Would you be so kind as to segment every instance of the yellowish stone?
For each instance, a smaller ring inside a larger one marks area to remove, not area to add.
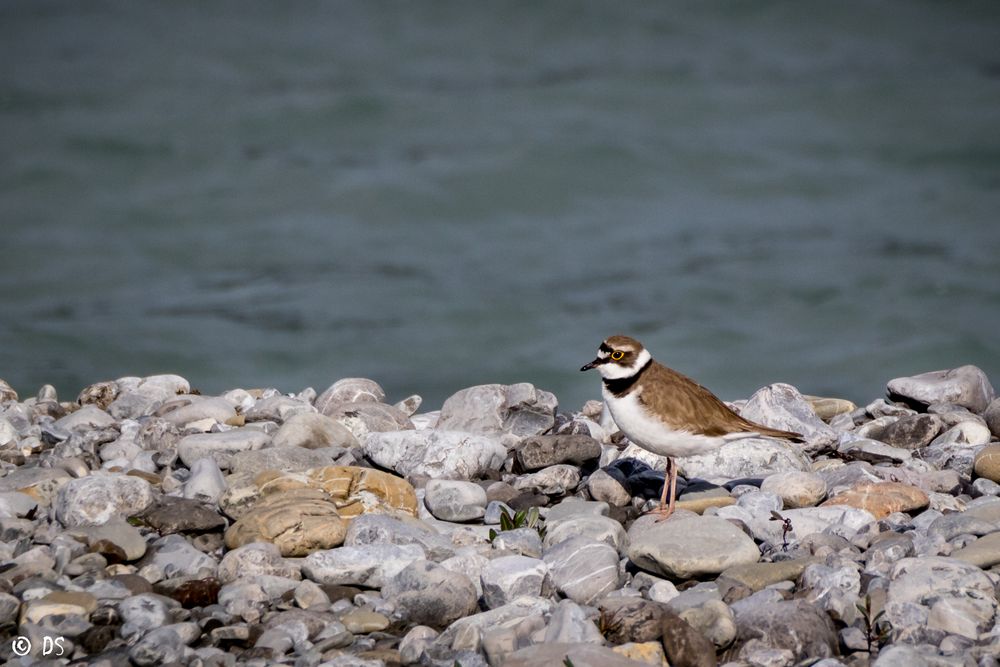
[[[926,493],[916,486],[895,482],[861,482],[827,500],[820,506],[845,505],[868,511],[879,520],[895,512],[907,512],[926,508],[930,501]]]
[[[658,641],[649,641],[651,642],[633,643],[627,643],[612,647],[614,652],[630,660],[659,667],[670,667],[663,649],[662,643]]]

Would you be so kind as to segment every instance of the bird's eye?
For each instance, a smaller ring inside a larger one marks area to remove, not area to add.
[[[611,359],[617,361],[621,360],[625,354],[621,351],[614,351],[611,355]]]

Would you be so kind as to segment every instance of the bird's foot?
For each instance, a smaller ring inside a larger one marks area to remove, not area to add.
[[[667,506],[660,506],[645,513],[648,515],[656,515],[656,522],[658,523],[667,520],[674,512],[674,508]]]

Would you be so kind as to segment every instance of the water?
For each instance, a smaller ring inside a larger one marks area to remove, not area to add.
[[[867,401],[881,394],[889,377],[975,362],[1000,385],[1000,9],[996,2],[687,3],[233,3],[31,2],[0,5],[0,375],[25,395],[50,382],[68,399],[91,381],[173,371],[211,394],[233,387],[324,388],[338,377],[360,375],[381,381],[392,401],[419,392],[431,410],[456,389],[478,383],[528,381],[554,391],[571,410],[599,394],[597,377],[577,372],[607,334],[628,332],[644,341],[658,358],[732,400],[772,381],[790,381],[803,391]]]

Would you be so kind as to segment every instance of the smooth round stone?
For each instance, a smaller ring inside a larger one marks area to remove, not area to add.
[[[901,559],[892,569],[885,607],[886,618],[891,623],[900,640],[909,643],[922,643],[944,634],[954,634],[975,639],[992,627],[997,608],[996,591],[990,578],[978,567],[952,558],[931,557]]]
[[[267,396],[256,401],[244,411],[245,420],[251,422],[273,422],[282,423],[294,416],[303,413],[315,413],[315,409],[308,400],[279,394]]]
[[[424,501],[427,508],[435,518],[446,521],[453,521],[457,522],[468,521],[483,517],[486,512],[487,497],[485,489],[478,484],[456,480],[444,480],[432,479],[426,484]]]
[[[840,493],[824,502],[822,506],[846,505],[868,511],[879,520],[896,512],[911,512],[927,507],[929,503],[928,495],[916,486],[893,482],[862,482]]]
[[[487,504],[483,518],[484,525],[498,525],[501,520],[502,514],[505,510],[509,516],[513,517],[515,512],[511,507],[504,502],[497,500],[492,500]]]
[[[248,577],[252,578],[261,575],[268,575],[296,579],[301,579],[299,568],[288,561],[283,557],[278,547],[273,544],[265,542],[254,542],[227,552],[218,566],[218,580],[223,583],[229,583]]]
[[[55,421],[55,427],[71,432],[78,432],[99,430],[112,427],[116,424],[116,419],[106,412],[95,405],[87,405]]]
[[[602,501],[616,507],[623,507],[631,503],[631,496],[626,488],[616,479],[602,469],[598,469],[589,476],[587,483],[589,493],[594,500]]]
[[[492,384],[474,386],[460,390],[444,401],[436,428],[482,434],[496,435],[507,433],[522,437],[542,434],[551,429],[555,422],[555,411],[559,403],[553,394],[538,389],[529,383],[520,383],[512,385]]]
[[[965,562],[983,569],[988,569],[1000,563],[1000,532],[994,532],[980,538],[968,545],[956,550],[951,553],[951,558]]]
[[[443,629],[456,620],[476,612],[478,596],[475,586],[468,577],[426,560],[418,560],[408,565],[382,587],[382,595],[395,605],[397,611],[406,621]]]
[[[558,464],[543,469],[537,472],[521,476],[512,485],[520,491],[531,491],[542,494],[551,495],[561,495],[573,490],[580,483],[580,473],[577,467],[566,464]]]
[[[153,503],[154,497],[150,483],[135,476],[116,474],[95,474],[85,477],[71,480],[60,486],[55,503],[56,518],[66,527],[105,523],[115,516],[123,517],[140,513]]]
[[[1000,399],[994,399],[985,410],[983,414],[983,418],[991,432],[995,437],[1000,438]]]
[[[737,505],[756,515],[770,517],[772,512],[778,511],[782,509],[782,499],[777,494],[763,491],[758,491],[742,495],[737,501]]]
[[[778,495],[781,499],[784,507],[789,509],[816,506],[827,494],[827,484],[821,476],[815,473],[807,472],[792,471],[790,472],[776,473],[765,478],[761,485],[761,491]]]
[[[233,455],[239,452],[262,449],[270,442],[271,437],[259,429],[247,427],[214,433],[193,434],[183,437],[177,444],[177,450],[180,458],[189,469],[199,458],[212,457],[221,469],[228,469]]]
[[[976,366],[967,365],[953,369],[928,372],[914,376],[898,378],[888,381],[887,388],[890,396],[925,405],[941,403],[950,403],[964,407],[978,414],[983,412],[996,395],[985,373]]]
[[[737,636],[737,630],[734,614],[728,606],[720,600],[707,600],[702,604],[678,612],[679,616],[714,644],[719,649],[729,646]]]
[[[657,523],[655,516],[642,517],[634,523],[629,531],[630,544],[627,555],[638,567],[656,574],[684,579],[716,574],[735,565],[756,562],[761,555],[753,540],[730,522],[716,517],[709,517],[677,512],[669,520]]]
[[[819,418],[827,422],[838,415],[850,413],[857,409],[857,405],[847,399],[821,397],[802,395]]]
[[[282,448],[295,447],[307,449],[319,449],[339,447],[346,449],[360,446],[359,442],[352,432],[344,426],[324,414],[306,412],[295,414],[287,419],[273,436],[271,446],[275,448]]]
[[[180,535],[168,535],[150,544],[147,553],[139,563],[139,567],[156,566],[168,578],[188,575],[200,577],[215,576],[217,567],[216,560],[198,550]]]
[[[586,501],[574,496],[568,496],[557,504],[542,511],[545,520],[551,524],[562,520],[588,516],[600,516],[607,517],[610,509],[608,505],[601,501]]]
[[[719,508],[729,506],[737,503],[738,499],[734,497],[723,487],[713,487],[694,491],[687,491],[678,497],[675,504],[676,508],[693,512],[697,514],[702,514],[710,508]]]
[[[343,453],[341,449],[324,449],[278,448],[271,445],[265,448],[251,451],[242,451],[234,453],[230,459],[230,470],[232,474],[247,472],[255,475],[266,470],[276,470],[286,472],[299,472],[321,467],[334,465],[339,455]]]
[[[1000,444],[992,444],[984,447],[976,453],[974,460],[973,467],[976,476],[989,480],[996,483],[1000,483]]]
[[[314,403],[316,408],[321,412],[326,412],[326,408],[334,403],[347,402],[370,402],[379,403],[385,400],[386,394],[380,385],[375,381],[365,378],[343,378],[335,382],[318,396]]]
[[[103,553],[116,552],[124,561],[136,561],[146,553],[147,543],[139,531],[125,520],[118,517],[112,517],[109,521],[101,525],[93,526],[81,526],[67,531],[69,535],[78,536],[85,540],[91,550]]]
[[[603,542],[596,542],[586,537],[572,537],[545,550],[543,559],[549,569],[553,584],[560,593],[580,604],[591,605],[620,586],[619,555],[615,548]]]
[[[546,532],[543,544],[546,549],[556,545],[563,541],[577,536],[585,538],[593,542],[602,542],[612,547],[620,554],[624,554],[629,544],[629,536],[619,522],[606,516],[598,515],[583,515],[561,520],[546,519]]]
[[[406,477],[421,475],[433,478],[471,480],[482,477],[490,471],[499,469],[506,459],[507,450],[497,438],[465,432],[442,430],[406,430],[391,432],[371,433],[363,441],[364,454],[381,467],[391,469]]]
[[[178,399],[165,404],[156,411],[156,415],[168,422],[182,428],[196,422],[201,423],[198,430],[207,431],[214,425],[229,423],[236,419],[237,414],[235,409],[226,399],[215,397],[188,396],[183,400]]]
[[[940,435],[931,442],[929,446],[933,447],[941,445],[964,445],[973,446],[986,445],[991,440],[991,434],[988,427],[976,421],[962,421]]]
[[[519,444],[516,450],[516,458],[525,471],[536,471],[553,465],[570,463],[576,465],[580,465],[600,457],[601,451],[599,442],[587,435],[541,435],[527,438]]]
[[[729,443],[710,453],[694,456],[677,458],[677,462],[685,478],[697,477],[711,481],[725,482],[734,479],[761,477],[778,472],[809,470],[810,461],[799,445],[772,438],[746,438]]]
[[[183,494],[184,498],[197,500],[203,502],[215,504],[226,489],[226,481],[215,459],[208,457],[194,462],[190,469],[191,475],[184,484]]]
[[[500,607],[521,596],[541,596],[548,574],[548,567],[543,560],[516,555],[493,559],[484,568],[481,575],[484,602],[488,608],[493,609]]]
[[[984,477],[979,477],[973,481],[972,486],[974,491],[973,496],[1000,496],[1000,484]]]
[[[423,548],[415,544],[398,545],[390,544],[372,544],[363,546],[344,546],[334,549],[317,551],[307,556],[302,562],[301,568],[303,575],[320,584],[360,585],[372,588],[380,588],[388,581],[413,561],[426,559],[426,554]]]
[[[407,414],[394,407],[383,403],[367,402],[342,402],[328,407],[323,413],[349,430],[361,442],[368,434],[379,432],[389,432],[415,429]]]
[[[348,546],[362,547],[366,545],[391,544],[398,545],[418,545],[426,554],[426,558],[438,562],[455,555],[455,546],[450,539],[428,526],[425,522],[401,516],[391,516],[379,514],[363,514],[352,520],[348,529],[344,544]]]
[[[41,623],[46,617],[62,615],[71,615],[87,617],[97,608],[98,602],[94,596],[87,592],[53,591],[40,598],[26,601],[20,619],[20,623]]]
[[[362,609],[349,612],[341,617],[341,621],[349,632],[356,634],[366,634],[374,632],[380,632],[386,629],[390,624],[390,620],[382,614]]]

